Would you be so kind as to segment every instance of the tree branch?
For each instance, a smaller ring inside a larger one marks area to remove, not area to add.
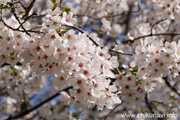
[[[104,16],[98,18],[88,15],[77,14],[73,16],[81,17],[85,16],[95,20],[101,20],[103,18],[112,18],[120,16],[124,14],[127,14],[131,11],[125,11],[125,12],[117,14]],[[130,12],[137,13],[141,10],[141,0],[138,4],[138,9],[134,11],[132,11]]]
[[[175,89],[177,88],[175,88],[171,85],[167,79],[167,77],[165,77],[164,80],[167,86],[179,96],[180,96],[180,93]]]
[[[23,112],[13,116],[8,116],[10,117],[5,120],[8,120],[17,119],[22,117],[26,115],[40,107],[46,103],[50,101],[58,96],[59,96],[61,91],[69,91],[67,90],[74,88],[71,86],[69,87],[59,91],[50,97],[45,100],[41,102],[37,105],[27,110],[26,110]]]
[[[151,28],[151,34],[153,34],[153,28],[158,24],[166,20],[167,19],[164,19],[160,20],[153,24]]]
[[[126,28],[125,26],[125,32],[124,32],[126,36],[127,34],[129,29],[129,25],[131,21],[132,9],[133,6],[131,5],[130,4],[129,9],[130,9],[127,15],[126,22],[125,20],[125,24]]]
[[[108,120],[107,119],[119,106],[123,104],[123,100],[121,103],[114,107],[115,108],[111,110],[104,118],[104,120]]]
[[[176,106],[169,106],[166,104],[163,103],[165,102],[154,101],[154,100],[149,103],[156,103],[162,105],[162,106],[171,108],[171,109],[175,107]]]
[[[31,36],[24,27],[20,20],[19,19],[19,18],[16,13],[15,10],[15,8],[11,8],[12,10],[11,11],[18,22],[24,31],[27,35]],[[21,27],[16,28],[19,29]],[[14,6],[13,5],[13,7],[14,7]]]
[[[27,18],[29,13],[33,6],[36,0],[32,0],[32,2],[28,5],[29,6],[25,8],[26,13],[25,14],[22,18],[22,19],[26,18],[25,19]]]
[[[20,28],[21,27],[15,28],[14,28],[10,26],[7,24],[6,23],[3,19],[3,14],[2,10],[4,9],[1,9],[0,12],[1,15],[0,18],[1,16],[0,20],[4,25],[5,26],[10,29],[14,31],[22,32],[25,33],[23,32],[28,33],[29,36],[29,33],[27,32],[36,33],[42,33],[44,32],[30,30],[26,30],[25,27],[22,31]],[[22,23],[23,24],[25,22],[21,23],[19,22],[21,21],[17,21],[20,23],[20,27]],[[15,15],[16,15],[16,14],[15,13]],[[16,17],[16,19],[17,19],[17,18]]]
[[[102,48],[104,47],[102,47],[96,43],[96,41],[89,35],[84,32],[86,31],[84,31],[78,27],[76,26],[71,26],[65,25],[63,26],[70,27],[79,31],[82,33],[85,33],[87,36],[95,45],[100,47]],[[123,53],[110,49],[108,50],[117,54],[124,55],[128,55],[132,56],[134,54],[127,53]]]
[[[152,107],[150,103],[149,104],[148,95],[146,92],[145,97],[145,102],[148,108],[153,115],[154,113],[153,108]]]
[[[127,44],[127,43],[131,44],[137,40],[141,39],[142,38],[150,37],[155,36],[175,36],[180,35],[180,33],[160,33],[156,34],[150,34],[138,37],[131,40],[132,39],[129,39],[125,41],[124,41],[121,43]]]
[[[59,8],[61,8],[63,1],[64,0],[60,0],[59,4]]]
[[[146,92],[145,97],[145,102],[148,108],[152,114],[155,114],[154,110],[153,112],[153,107],[151,105],[152,102],[149,102],[148,98],[148,94]],[[164,120],[164,118],[156,118],[159,120]]]

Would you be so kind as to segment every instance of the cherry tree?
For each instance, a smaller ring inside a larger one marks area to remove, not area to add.
[[[64,120],[68,119],[72,120],[79,119],[99,119],[106,120],[119,119],[127,120],[130,118],[121,118],[120,114],[138,114],[142,113],[157,114],[166,114],[171,113],[180,114],[180,84],[179,80],[180,62],[180,0],[0,0],[0,111],[0,119],[10,120],[14,119],[23,120]],[[162,120],[171,118],[164,117],[156,119]]]

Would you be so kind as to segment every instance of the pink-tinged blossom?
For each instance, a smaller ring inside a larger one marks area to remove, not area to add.
[[[77,21],[77,19],[73,18],[73,13],[71,11],[68,15],[66,12],[63,12],[62,23],[63,24],[71,26],[73,26],[73,23],[74,25]]]

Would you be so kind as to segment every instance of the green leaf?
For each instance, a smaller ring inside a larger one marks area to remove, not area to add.
[[[140,85],[141,84],[141,80],[137,80],[136,83],[136,85]]]
[[[69,31],[67,30],[62,31],[63,34]]]
[[[10,68],[13,69],[11,70],[15,72],[16,71],[15,67],[10,66]]]
[[[137,72],[138,71],[138,67],[136,65],[135,67],[131,69],[134,70],[131,72]]]
[[[145,113],[147,111],[143,108],[141,108],[140,112],[143,113]]]
[[[107,80],[108,80],[111,78],[109,77],[104,78]]]
[[[59,28],[57,28],[57,32],[61,32],[61,27]]]
[[[9,6],[5,5],[4,8],[5,9],[11,10],[11,8]]]
[[[52,11],[53,10],[54,11],[56,9],[57,5],[58,4],[54,4]]]
[[[14,76],[14,72],[13,72],[9,75]]]
[[[113,39],[113,42],[117,45],[118,44],[116,40],[117,39]]]
[[[101,29],[102,28],[100,28],[96,29],[96,30],[98,34],[102,34]]]
[[[117,68],[115,68],[111,71],[115,74],[119,74],[119,73]]]
[[[0,34],[0,39],[4,39],[3,38]]]
[[[72,113],[72,117],[76,119],[77,120],[79,119],[79,114],[77,113]]]
[[[56,1],[57,0],[50,0],[54,5],[52,9],[54,11],[58,5]]]
[[[9,94],[5,91],[1,90],[3,91],[0,90],[0,96],[8,96]]]
[[[19,15],[21,15],[26,12],[23,11],[21,11],[20,10]]]
[[[51,2],[55,4],[56,2],[56,0],[51,0]]]
[[[8,54],[11,56],[15,55],[14,54],[14,52]]]
[[[71,9],[66,6],[63,7],[63,12],[66,12],[68,15],[71,11]]]

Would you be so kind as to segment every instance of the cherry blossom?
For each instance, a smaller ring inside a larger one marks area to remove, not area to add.
[[[1,109],[0,118],[9,120],[14,119],[57,119],[61,118],[66,119],[119,119],[119,113],[168,113],[172,112],[179,115],[180,105],[179,99],[180,95],[179,79],[180,65],[180,17],[179,13],[180,9],[180,2],[177,0],[151,0],[147,1],[133,0],[79,0],[67,1],[57,0],[45,1],[37,0],[10,1],[0,0],[0,12],[1,16],[0,25],[0,111]]]

